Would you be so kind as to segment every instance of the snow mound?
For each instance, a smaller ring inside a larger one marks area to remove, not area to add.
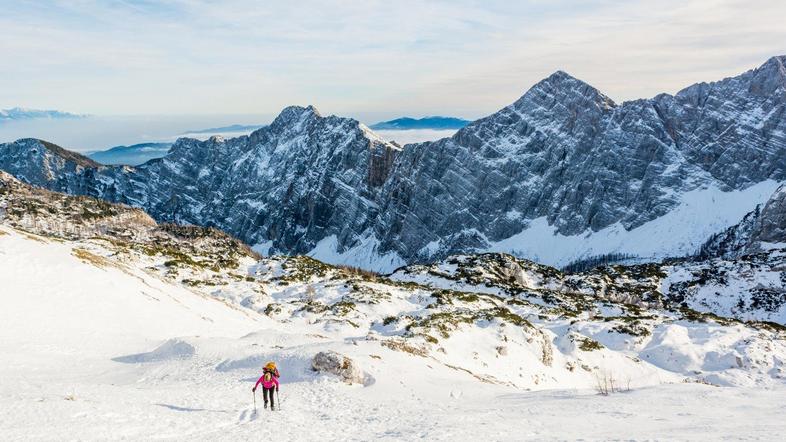
[[[149,352],[129,355],[111,359],[116,362],[127,363],[143,363],[167,361],[177,359],[186,359],[194,356],[195,352],[194,346],[180,339],[170,339],[155,349]]]

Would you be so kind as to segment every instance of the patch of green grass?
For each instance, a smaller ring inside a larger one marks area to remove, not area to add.
[[[328,274],[334,268],[322,262],[307,256],[293,256],[285,259],[281,265],[287,274],[274,279],[284,284],[289,284],[295,282],[307,282],[314,278],[325,278]]]
[[[485,319],[490,321],[496,318],[520,327],[529,328],[534,328],[532,324],[527,320],[504,307],[499,306],[482,312]]]
[[[451,332],[457,329],[461,323],[472,324],[476,319],[475,315],[471,312],[467,311],[452,311],[450,312],[440,312],[434,313],[407,325],[406,329],[409,331],[415,328],[428,329],[436,330],[443,338],[449,338]]]
[[[623,334],[627,334],[633,336],[642,337],[651,335],[651,331],[645,325],[638,321],[634,321],[632,322],[626,323],[615,326],[609,331]]]
[[[579,339],[579,344],[578,346],[580,350],[587,352],[593,351],[600,350],[605,347],[597,341],[587,337],[583,337]]]
[[[477,293],[463,292],[444,289],[432,293],[430,296],[435,299],[435,303],[428,306],[427,308],[435,308],[441,305],[452,305],[456,301],[470,303],[479,302],[479,296]]]
[[[305,306],[301,309],[308,312],[317,314],[326,312],[331,308],[321,302],[317,301],[310,301],[305,304]]]
[[[193,287],[206,286],[215,286],[219,284],[217,282],[209,280],[200,280],[184,278],[181,282],[185,284]]]
[[[345,316],[356,308],[356,304],[350,301],[342,300],[333,304],[331,307],[331,311],[335,314],[339,316]]]
[[[389,348],[392,350],[404,352],[423,357],[429,356],[426,349],[408,344],[406,341],[400,340],[388,340],[381,342],[382,346]]]
[[[344,299],[352,301],[356,303],[373,304],[378,304],[383,301],[389,300],[391,297],[390,293],[385,292],[371,288],[362,284],[352,284],[352,289],[348,295],[345,295]]]
[[[423,337],[425,341],[431,344],[433,344],[435,345],[439,343],[439,340],[436,338],[428,334],[422,334],[420,335],[416,335]]]
[[[722,317],[710,312],[701,312],[682,305],[679,309],[679,313],[681,314],[683,319],[694,322],[699,322],[704,323],[709,320],[725,326],[741,323],[739,320],[732,318]]]
[[[504,306],[498,306],[493,308],[481,309],[458,309],[450,311],[446,311],[436,312],[424,317],[415,320],[406,326],[406,330],[410,332],[414,330],[434,330],[445,339],[449,338],[451,332],[459,328],[461,324],[473,324],[479,320],[491,321],[498,320],[504,324],[509,323],[516,326],[529,328],[533,327],[529,321],[514,313]]]
[[[746,323],[755,328],[764,329],[779,333],[786,333],[786,326],[779,323],[768,321],[750,321]]]
[[[265,307],[264,314],[268,316],[271,316],[275,314],[281,313],[282,309],[282,308],[281,304],[275,303],[270,303]]]
[[[117,210],[110,204],[100,200],[87,200],[80,215],[82,220],[89,221],[93,221],[117,215]],[[94,204],[87,204],[88,201],[92,202]]]

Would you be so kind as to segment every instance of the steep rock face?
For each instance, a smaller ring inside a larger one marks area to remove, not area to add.
[[[730,188],[738,188],[772,177],[782,178],[786,169],[786,75],[786,55],[772,58],[759,68],[735,77],[716,82],[696,84],[681,91],[673,97],[662,95],[653,99],[653,105],[662,117],[665,123],[675,134],[675,141],[690,162],[697,165]]]
[[[334,234],[342,242],[355,232],[364,230],[374,215],[376,195],[390,170],[400,147],[380,139],[356,121],[332,116],[323,118],[313,107],[291,107],[284,110],[272,124],[247,136],[226,140],[216,136],[204,142],[191,139],[179,139],[166,157],[135,168],[102,166],[85,167],[67,158],[46,156],[45,161],[6,161],[2,166],[26,181],[56,190],[95,196],[144,208],[160,220],[220,227],[252,243],[272,241],[279,251],[307,253],[323,238]],[[41,151],[35,140],[0,145],[4,160],[9,158],[6,153]],[[36,172],[53,170],[49,173],[30,174],[28,170]],[[50,167],[46,161],[54,163],[58,168]]]
[[[559,71],[534,87],[514,104],[491,116],[475,122],[451,138],[407,147],[395,171],[402,176],[417,166],[418,173],[409,179],[392,180],[387,190],[391,196],[388,222],[394,232],[400,229],[407,247],[405,256],[416,254],[425,244],[465,232],[445,247],[448,253],[462,249],[474,242],[482,247],[485,242],[505,239],[527,227],[529,219],[544,217],[563,234],[578,234],[589,228],[598,230],[620,220],[631,228],[665,213],[673,201],[666,198],[665,204],[656,204],[664,188],[673,188],[700,174],[696,168],[684,162],[661,127],[641,124],[642,118],[657,118],[651,108],[637,103],[620,108],[593,88]],[[413,232],[422,240],[414,242],[407,241]]]
[[[703,258],[718,257],[735,258],[764,250],[775,244],[786,244],[786,186],[780,186],[765,204],[757,206],[755,210],[749,213],[737,224],[711,237],[701,248],[699,256]]]
[[[272,241],[279,251],[304,253],[312,249],[319,240],[332,234],[344,242],[356,232],[363,231],[372,219],[379,185],[384,181],[399,149],[395,145],[382,141],[356,121],[332,116],[323,118],[314,108],[291,107],[284,110],[272,124],[245,137],[226,140],[214,137],[207,141],[181,140],[173,146],[171,154],[161,160],[137,169],[133,180],[139,184],[132,189],[112,190],[113,195],[133,195],[132,203],[147,207],[158,217],[166,220],[216,226],[231,232],[252,243]],[[114,182],[122,185],[129,181],[117,176]]]
[[[314,254],[321,259],[389,270],[407,262],[439,259],[451,254],[482,250],[508,251],[557,266],[596,254],[623,253],[653,258],[693,253],[708,236],[729,226],[765,199],[786,176],[786,57],[774,57],[757,69],[718,82],[697,84],[675,94],[617,104],[586,83],[560,71],[541,81],[511,105],[458,131],[453,137],[404,147],[383,141],[355,120],[321,116],[313,107],[287,107],[272,124],[247,136],[232,139],[178,140],[166,157],[135,167],[96,167],[65,156],[46,161],[6,161],[7,156],[18,158],[33,146],[26,140],[0,145],[1,167],[31,183],[66,192],[96,196],[145,208],[157,219],[220,227],[267,252]],[[661,247],[655,237],[666,235],[667,245]]]
[[[407,258],[437,251],[434,257],[469,249],[488,247],[527,228],[530,220],[542,217],[561,235],[589,234],[619,223],[627,230],[634,229],[675,209],[686,192],[709,187],[735,191],[769,179],[782,180],[786,175],[786,83],[784,75],[784,57],[775,57],[758,69],[715,83],[694,85],[673,96],[666,95],[617,105],[592,87],[560,71],[537,84],[518,101],[495,114],[472,123],[449,139],[407,146],[385,191],[389,197],[379,231],[391,232],[384,247],[394,248]],[[611,249],[604,252],[625,252]]]

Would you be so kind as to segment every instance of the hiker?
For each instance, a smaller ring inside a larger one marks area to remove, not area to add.
[[[274,362],[269,362],[264,366],[262,375],[252,389],[254,393],[261,382],[263,389],[264,408],[266,409],[269,401],[271,405],[271,410],[275,410],[274,397],[274,389],[277,393],[279,389],[279,383],[278,378],[280,375]]]

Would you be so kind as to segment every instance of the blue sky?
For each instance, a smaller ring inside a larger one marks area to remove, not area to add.
[[[483,116],[513,101],[537,81],[560,68],[594,85],[617,101],[675,91],[694,82],[723,78],[757,66],[771,56],[786,54],[786,2],[753,0],[563,1],[285,1],[37,1],[0,0],[0,56],[4,60],[0,75],[0,108],[19,106],[56,109],[98,115],[274,114],[288,104],[314,104],[325,113],[354,116],[369,121],[402,115],[448,114],[471,118]]]

